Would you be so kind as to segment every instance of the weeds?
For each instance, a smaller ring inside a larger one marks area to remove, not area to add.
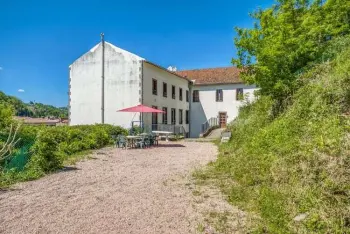
[[[350,233],[350,227],[350,182],[350,140],[349,136],[350,124],[349,112],[350,102],[350,48],[342,52],[335,60],[315,67],[300,78],[302,85],[288,103],[283,112],[276,116],[273,111],[275,107],[274,100],[266,96],[261,96],[255,103],[244,106],[241,110],[239,116],[229,127],[232,132],[232,137],[229,143],[220,145],[220,154],[218,160],[203,171],[196,171],[194,175],[200,183],[215,183],[227,196],[229,202],[253,215],[260,216],[252,224],[251,231],[259,233]],[[298,222],[293,219],[301,214],[307,214],[306,218]]]

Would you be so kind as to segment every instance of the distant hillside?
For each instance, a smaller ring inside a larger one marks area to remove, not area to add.
[[[68,116],[68,108],[66,107],[55,107],[51,105],[47,105],[40,103],[29,102],[31,103],[25,103],[19,99],[13,96],[6,95],[4,92],[0,91],[0,103],[5,103],[11,105],[15,110],[16,115],[18,116],[39,117],[54,117],[67,118]]]

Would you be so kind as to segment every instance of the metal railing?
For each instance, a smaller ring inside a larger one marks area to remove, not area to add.
[[[202,124],[201,129],[201,134],[203,134],[207,132],[210,128],[214,127],[219,126],[219,123],[218,118],[214,117],[212,117]]]

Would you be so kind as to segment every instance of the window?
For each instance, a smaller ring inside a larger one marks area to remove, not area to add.
[[[167,113],[168,115],[167,111],[167,107],[163,107],[162,109],[165,113],[162,114],[162,122],[163,124],[167,124]]]
[[[163,97],[167,97],[167,83],[163,82]]]
[[[172,89],[172,99],[175,99],[176,95],[175,91],[176,93],[175,88],[175,87],[173,84]]]
[[[157,125],[158,123],[158,117],[157,119],[158,115],[157,113],[152,113],[152,125]],[[152,106],[152,108],[157,109],[157,106]]]
[[[190,91],[186,90],[186,102],[189,102],[189,92]]]
[[[193,93],[193,102],[199,102],[199,90],[194,90]]]
[[[157,80],[156,79],[152,79],[152,91],[153,95],[157,95]]]
[[[179,109],[179,124],[183,124],[183,110],[181,109]]]
[[[186,110],[186,120],[185,118],[186,124],[189,124],[189,110]]]
[[[244,99],[243,92],[243,88],[238,88],[236,91],[236,100],[243,100]]]
[[[176,112],[175,108],[171,108],[171,124],[175,125],[176,123]]]
[[[223,100],[223,90],[221,89],[217,89],[216,92],[216,102],[222,102]]]
[[[182,89],[183,88],[179,88],[179,100],[182,101],[183,100]]]

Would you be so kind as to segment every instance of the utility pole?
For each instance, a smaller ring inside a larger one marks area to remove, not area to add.
[[[104,90],[104,69],[105,51],[104,33],[101,33],[100,36],[101,36],[102,52],[102,72],[101,76],[102,80],[101,91],[101,123],[104,124],[104,105],[105,100],[104,95],[105,97]]]

